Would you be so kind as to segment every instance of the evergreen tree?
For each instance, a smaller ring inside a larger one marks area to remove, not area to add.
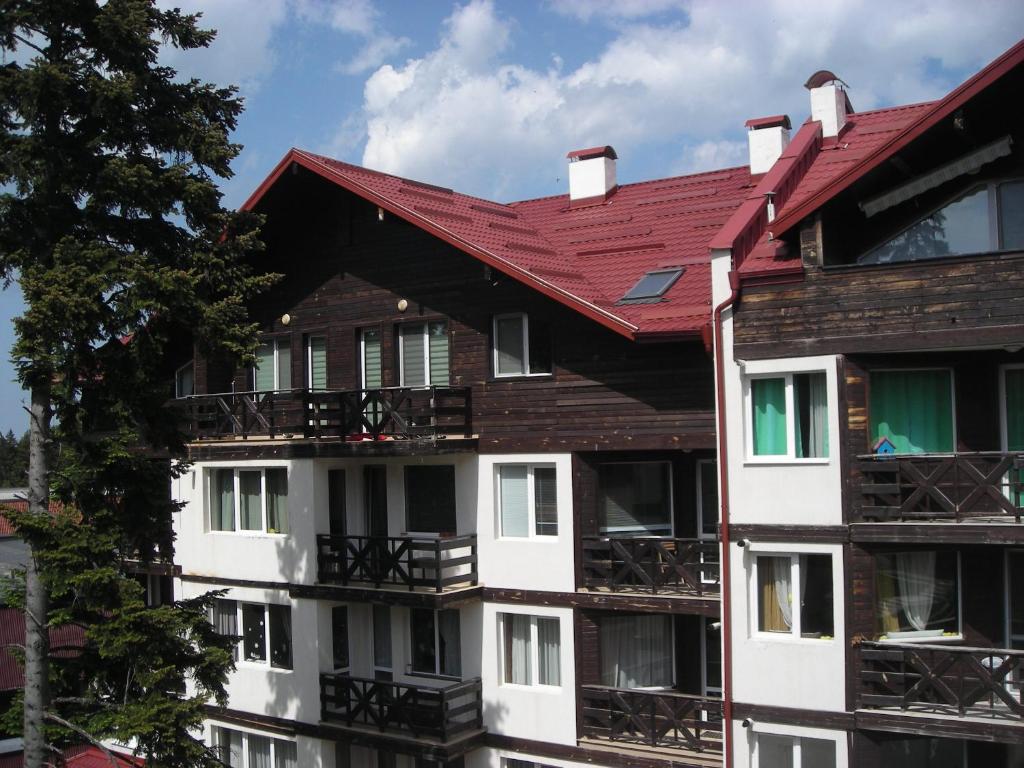
[[[33,550],[22,593],[27,622],[23,716],[26,767],[40,768],[62,740],[130,740],[155,766],[213,765],[213,757],[194,736],[210,697],[223,703],[230,641],[213,633],[207,618],[210,597],[146,610],[140,586],[124,572],[125,561],[172,557],[170,481],[183,466],[171,460],[184,454],[177,411],[167,407],[170,373],[165,361],[170,344],[191,330],[201,351],[251,361],[256,332],[245,311],[246,302],[273,279],[249,274],[245,256],[259,247],[255,216],[224,211],[214,178],[230,176],[229,164],[240,148],[227,139],[243,106],[234,89],[180,78],[158,60],[161,44],[188,50],[209,45],[214,33],[198,28],[196,16],[158,8],[149,0],[3,0],[0,23],[0,182],[10,191],[0,196],[0,269],[7,280],[19,280],[27,309],[17,320],[14,354],[21,382],[30,391],[28,513],[11,517]],[[74,653],[48,654],[47,627],[73,622],[85,627],[85,643]],[[53,519],[46,511],[50,494],[64,503],[64,512]],[[46,447],[59,445],[56,460]]]

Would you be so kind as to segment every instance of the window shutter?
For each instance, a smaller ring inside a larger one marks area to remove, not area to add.
[[[499,467],[500,504],[501,508],[501,535],[511,537],[527,537],[528,531],[527,467],[523,465],[509,465]]]
[[[449,342],[446,324],[442,322],[429,323],[428,330],[428,335],[430,370],[430,384],[434,386],[447,386],[449,382]]]
[[[402,386],[413,387],[426,386],[426,372],[424,362],[424,325],[401,326],[402,356]]]

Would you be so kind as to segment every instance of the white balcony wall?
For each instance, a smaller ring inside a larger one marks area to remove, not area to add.
[[[843,730],[832,730],[757,721],[751,720],[746,727],[741,720],[735,720],[732,726],[734,768],[770,768],[775,764],[760,760],[757,751],[757,738],[760,733],[786,737],[805,738],[834,742],[836,751],[836,768],[849,768],[850,758],[848,751],[848,732]],[[818,768],[805,760],[801,768]]]
[[[185,502],[184,508],[174,514],[174,527],[177,538],[175,559],[183,574],[251,581],[312,584],[316,581],[315,534],[321,525],[327,527],[326,490],[322,496],[317,494],[316,469],[314,460],[252,460],[225,462],[202,462],[194,464],[191,470],[173,482],[174,499]],[[218,467],[255,469],[286,466],[288,473],[288,490],[287,505],[290,531],[286,534],[273,534],[257,531],[210,531],[209,504],[210,470]]]
[[[575,590],[574,570],[572,472],[571,454],[479,455],[479,483],[476,504],[478,515],[479,576],[481,583],[489,587],[499,588],[571,592]],[[554,466],[556,470],[558,536],[505,537],[501,535],[498,500],[497,467],[503,464],[526,464]]]
[[[482,649],[481,675],[483,686],[483,713],[485,726],[492,733],[558,744],[576,745],[576,679],[573,648],[574,627],[572,609],[488,602],[482,605]],[[560,645],[560,686],[529,686],[502,683],[502,654],[498,613],[512,613],[559,619]],[[539,762],[551,763],[546,759]]]
[[[839,712],[845,711],[845,636],[843,591],[843,554],[841,545],[759,541],[743,548],[734,543],[731,547],[731,576],[733,588],[732,634],[733,646],[733,699],[744,703],[777,706],[796,706],[802,709]],[[834,633],[831,639],[802,638],[789,635],[758,633],[758,605],[757,586],[754,580],[753,558],[757,555],[788,554],[830,554],[832,558],[832,586]]]
[[[490,748],[481,748],[471,752],[465,756],[465,762],[466,768],[504,768],[506,760],[516,760],[527,761],[554,768],[590,768],[601,763],[577,762],[545,756],[532,755],[528,753]],[[620,759],[613,751],[608,758],[607,764],[616,765],[620,764]]]

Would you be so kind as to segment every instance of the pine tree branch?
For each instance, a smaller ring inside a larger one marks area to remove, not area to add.
[[[46,55],[46,51],[31,42],[27,39],[23,37],[16,33],[12,33],[13,37],[23,44],[31,48],[37,52],[41,55]]]
[[[120,768],[114,755],[111,751],[98,740],[86,731],[64,719],[50,712],[44,712],[44,719],[48,721],[72,731],[86,740],[105,754],[113,768]]]

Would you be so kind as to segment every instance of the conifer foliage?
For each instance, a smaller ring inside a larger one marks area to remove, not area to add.
[[[167,407],[173,370],[168,357],[193,347],[237,361],[252,356],[256,329],[247,319],[246,302],[274,279],[249,273],[246,256],[259,248],[257,217],[224,211],[214,179],[231,175],[229,164],[240,149],[228,139],[243,106],[234,89],[181,78],[160,62],[161,45],[193,50],[211,44],[215,33],[200,29],[197,17],[159,8],[150,0],[2,0],[0,21],[0,272],[21,285],[27,309],[17,321],[14,355],[21,380],[32,395],[29,417],[29,511],[13,520],[34,552],[22,592],[26,618],[24,728],[26,767],[36,768],[52,760],[52,747],[66,741],[113,739],[137,745],[138,754],[161,766],[211,765],[215,762],[196,737],[207,700],[224,701],[224,682],[231,663],[230,641],[215,634],[206,618],[210,597],[147,609],[141,587],[127,572],[130,561],[170,560],[173,550],[169,488],[182,469],[183,442],[177,410]],[[48,649],[46,627],[74,622],[85,628],[82,648]],[[56,519],[46,513],[49,494],[64,503]]]

